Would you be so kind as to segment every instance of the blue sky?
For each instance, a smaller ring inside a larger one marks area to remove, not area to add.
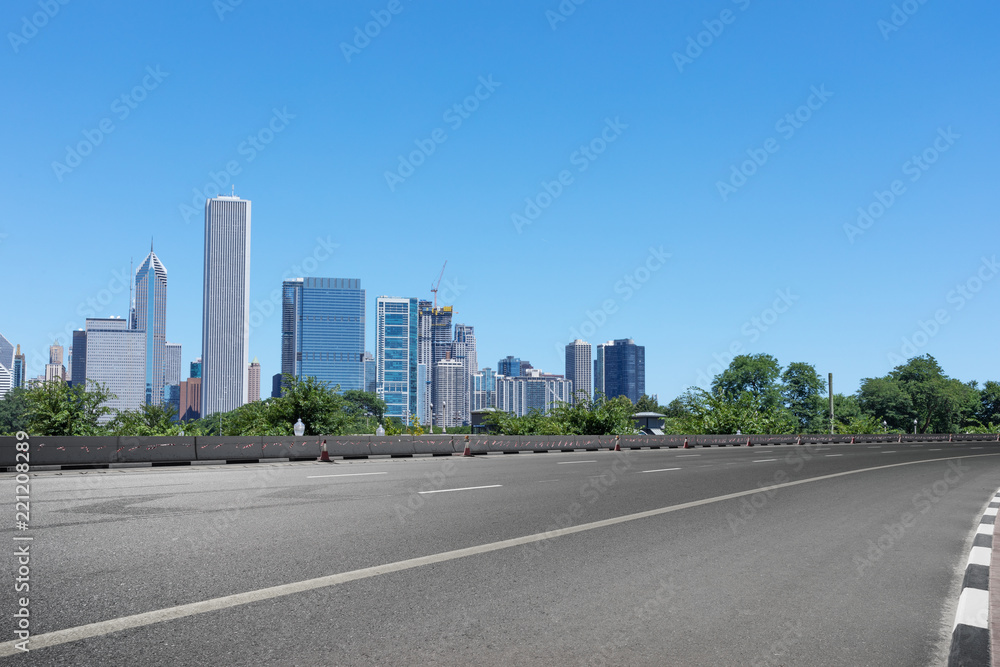
[[[883,375],[909,355],[932,353],[952,377],[981,381],[1000,378],[996,339],[1000,296],[995,201],[1000,108],[996,3],[732,1],[628,2],[298,2],[95,3],[11,0],[0,11],[3,151],[0,160],[0,260],[4,285],[0,331],[28,353],[31,374],[38,374],[52,339],[83,325],[85,315],[127,315],[129,261],[142,262],[152,238],[169,275],[167,339],[183,344],[184,366],[200,354],[204,193],[231,192],[253,201],[250,354],[260,358],[265,378],[280,370],[280,318],[270,296],[289,275],[360,278],[368,296],[368,347],[373,350],[375,297],[381,295],[428,297],[444,261],[448,262],[440,295],[478,335],[480,367],[512,353],[549,372],[563,372],[562,347],[579,332],[593,344],[627,336],[646,347],[646,388],[666,402],[694,384],[705,384],[736,351],[812,363],[822,375],[833,371],[837,391],[854,392],[863,377]]]

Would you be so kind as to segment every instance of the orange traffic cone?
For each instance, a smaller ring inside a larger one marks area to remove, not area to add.
[[[620,446],[620,436],[616,435],[615,444],[613,451],[617,452],[621,451]]]
[[[329,456],[327,448],[327,441],[323,439],[321,447],[321,454],[318,461],[323,462],[332,462]]]
[[[688,440],[687,436],[684,440],[683,448],[686,449],[691,448],[688,441]]]
[[[799,435],[797,439],[797,445],[801,445],[802,443],[801,435]]]
[[[748,437],[746,445],[748,447],[753,446],[751,442],[751,439]]]
[[[473,456],[471,452],[470,439],[469,435],[465,435],[465,445],[463,455],[465,457],[469,457]]]
[[[852,435],[852,438],[850,444],[856,444],[855,438],[856,437]]]

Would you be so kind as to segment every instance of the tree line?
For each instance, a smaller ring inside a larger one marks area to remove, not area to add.
[[[283,396],[246,404],[234,410],[187,422],[177,422],[172,406],[164,405],[117,411],[106,406],[112,395],[100,383],[72,384],[56,381],[10,390],[0,402],[0,434],[12,434],[22,430],[36,435],[111,436],[213,435],[242,436],[289,436],[300,418],[308,435],[374,434],[381,424],[387,435],[441,432],[421,424],[414,414],[408,425],[385,415],[387,405],[376,394],[355,390],[342,392],[311,377],[301,379],[285,375]],[[606,435],[635,433],[633,412],[657,412],[665,415],[665,434],[732,434],[737,432],[766,434],[825,433],[831,430],[826,383],[811,364],[796,361],[783,368],[771,354],[736,356],[725,370],[714,377],[709,390],[693,387],[663,406],[647,395],[634,405],[625,397],[594,396],[574,404],[553,404],[546,415],[536,410],[522,417],[497,411],[486,417],[491,433],[508,435]],[[1000,432],[1000,382],[964,382],[947,376],[932,355],[910,358],[883,377],[865,378],[854,395],[834,394],[834,431],[838,433],[965,432],[975,433]],[[453,433],[470,433],[469,426],[449,429]]]

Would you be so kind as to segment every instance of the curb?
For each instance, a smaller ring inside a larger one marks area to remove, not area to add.
[[[965,573],[952,635],[952,641],[947,667],[989,667],[991,663],[989,618],[990,596],[990,566],[993,554],[994,532],[997,512],[1000,507],[1000,489],[992,498],[977,528]]]

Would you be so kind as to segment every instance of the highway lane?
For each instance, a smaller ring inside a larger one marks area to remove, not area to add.
[[[715,448],[368,461],[333,465],[301,464],[39,473],[32,481],[34,542],[32,614],[39,633],[530,535],[690,502],[861,469],[938,459],[794,485],[600,528],[37,650],[24,664],[489,664],[930,664],[946,644],[971,531],[981,509],[1000,483],[1000,448],[988,443],[938,444]]]

